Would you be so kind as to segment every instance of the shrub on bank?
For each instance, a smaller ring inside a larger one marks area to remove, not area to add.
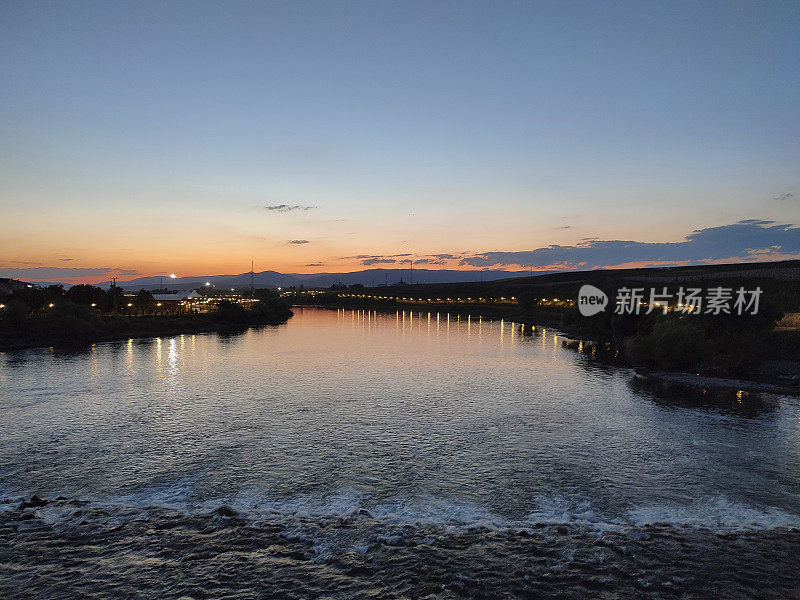
[[[712,347],[704,331],[689,320],[693,317],[680,317],[658,320],[653,326],[651,332],[636,334],[626,348],[628,361],[637,366],[650,366],[666,370],[688,370],[695,369],[707,363]]]

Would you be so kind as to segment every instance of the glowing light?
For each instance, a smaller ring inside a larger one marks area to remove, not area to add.
[[[96,303],[91,303],[91,307],[95,307],[97,306]]]
[[[205,282],[205,286],[208,287],[212,286],[211,285],[211,283],[209,282]]]
[[[51,308],[52,308],[56,305],[53,303],[49,303],[48,307],[49,306]]]
[[[129,307],[132,307],[132,303],[127,303],[128,308]]]
[[[168,276],[172,279],[175,279],[177,277],[176,274],[173,273]]]
[[[162,303],[158,302],[160,303],[157,303],[157,305],[158,307],[162,306]]]

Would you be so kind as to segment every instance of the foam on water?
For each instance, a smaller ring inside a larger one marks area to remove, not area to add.
[[[172,484],[145,489],[131,494],[87,502],[93,507],[105,509],[104,520],[118,522],[146,518],[149,509],[168,509],[184,514],[207,514],[227,505],[249,521],[277,523],[295,530],[299,536],[314,536],[320,527],[337,520],[358,523],[368,528],[383,527],[393,530],[434,528],[446,533],[477,529],[500,531],[559,526],[600,532],[662,524],[680,528],[705,529],[714,532],[800,528],[800,516],[772,506],[751,506],[723,496],[701,499],[687,505],[651,503],[632,507],[624,515],[612,515],[599,510],[588,498],[575,494],[540,495],[529,512],[518,518],[498,515],[479,503],[427,494],[411,498],[399,498],[375,502],[366,494],[351,488],[342,489],[328,495],[303,494],[279,499],[259,487],[247,488],[230,496],[203,501],[196,498],[195,478],[184,478]],[[76,516],[82,518],[87,498],[78,503],[51,503],[36,510],[50,523],[68,523]],[[15,509],[27,496],[6,492],[0,496],[0,512]],[[305,528],[307,523],[316,523],[314,531]],[[397,533],[386,533],[391,540]]]
[[[634,508],[628,513],[627,518],[632,524],[640,526],[664,523],[679,527],[703,528],[715,531],[746,530],[765,530],[779,528],[800,528],[800,515],[792,514],[776,507],[764,507],[758,508],[735,502],[724,496],[715,497],[698,501],[688,506],[664,505],[653,504]]]

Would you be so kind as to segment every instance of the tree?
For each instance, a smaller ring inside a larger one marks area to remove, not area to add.
[[[149,291],[144,289],[140,289],[133,302],[134,306],[143,314],[147,311],[151,309],[155,302],[152,293]]]
[[[124,298],[124,294],[122,288],[112,285],[105,294],[105,307],[106,311],[115,313],[118,307],[123,306]]]
[[[104,303],[105,297],[105,292],[101,289],[95,286],[86,284],[80,284],[71,287],[65,294],[66,298],[77,304],[81,305],[90,306],[95,305],[100,306]]]

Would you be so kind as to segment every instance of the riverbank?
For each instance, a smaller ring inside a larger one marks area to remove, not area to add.
[[[118,340],[216,332],[227,333],[239,332],[254,327],[284,324],[294,313],[286,306],[277,306],[258,311],[245,310],[217,313],[148,316],[96,316],[89,320],[79,321],[72,319],[54,319],[41,323],[32,323],[27,327],[0,331],[0,352],[4,352],[43,347],[73,347]]]

